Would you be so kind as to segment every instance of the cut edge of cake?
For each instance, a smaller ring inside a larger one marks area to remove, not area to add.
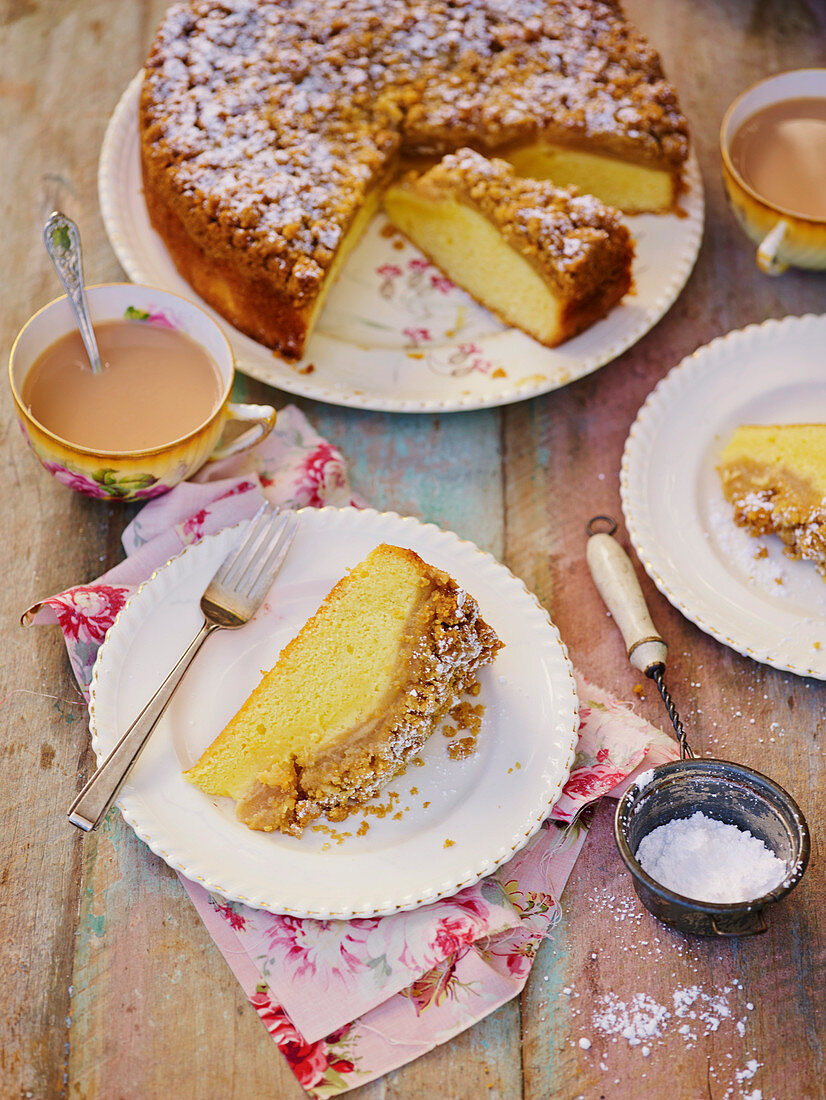
[[[548,180],[560,187],[572,186],[627,214],[666,214],[675,210],[680,196],[684,189],[683,166],[657,166],[635,162],[592,149],[585,149],[563,143],[540,140],[534,143],[499,154],[512,165],[519,175],[538,180]]]
[[[265,276],[257,278],[246,272],[239,271],[238,266],[228,258],[210,253],[187,228],[169,203],[165,202],[153,188],[147,186],[144,191],[150,224],[161,236],[178,272],[201,298],[239,331],[270,349],[286,361],[293,362],[304,356],[310,335],[341,269],[380,207],[380,188],[370,192],[348,227],[318,294],[301,305],[274,292],[271,280]]]

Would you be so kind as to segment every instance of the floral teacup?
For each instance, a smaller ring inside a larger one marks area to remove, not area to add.
[[[177,295],[145,286],[130,284],[109,284],[86,288],[89,309],[94,323],[127,319],[178,330],[203,347],[217,366],[221,382],[221,396],[216,408],[206,421],[185,436],[146,450],[102,451],[68,442],[42,426],[32,415],[21,397],[23,382],[31,366],[46,349],[76,326],[73,313],[66,296],[54,300],[34,315],[19,333],[11,352],[9,370],[11,387],[20,423],[29,444],[41,463],[60,483],[88,496],[112,500],[139,500],[161,495],[194,473],[207,462],[224,458],[253,446],[271,431],[277,414],[272,406],[236,404],[229,401],[235,366],[230,345],[217,324],[199,307]],[[228,444],[220,443],[227,422],[239,421],[249,426]]]
[[[767,78],[746,89],[728,108],[721,125],[720,144],[724,182],[731,207],[741,227],[757,246],[756,263],[765,274],[779,275],[791,266],[805,269],[826,270],[826,221],[820,218],[806,216],[771,202],[744,179],[731,156],[732,141],[743,124],[758,112],[789,100],[826,98],[826,68],[787,71]]]

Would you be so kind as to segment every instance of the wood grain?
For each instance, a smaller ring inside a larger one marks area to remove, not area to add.
[[[112,814],[100,835],[81,838],[66,825],[65,809],[92,764],[84,710],[56,630],[18,626],[20,612],[39,597],[93,577],[119,560],[119,535],[132,510],[80,499],[48,478],[27,453],[4,390],[2,427],[4,584],[0,596],[7,642],[0,656],[0,695],[5,721],[0,751],[0,788],[6,792],[0,884],[0,933],[5,989],[0,1058],[0,1096],[142,1099],[274,1097],[297,1100],[304,1095],[201,924],[174,875]],[[657,923],[637,901],[612,842],[610,805],[600,807],[564,898],[564,918],[541,949],[523,995],[447,1045],[353,1094],[355,1100],[478,1100],[669,1097],[733,1100],[822,1096],[826,898],[822,861],[825,685],[760,666],[708,638],[672,608],[639,571],[655,621],[670,643],[668,683],[696,748],[759,768],[795,792],[813,831],[810,872],[789,900],[774,908],[764,936],[728,941],[687,938]],[[577,667],[661,725],[662,702],[629,666],[619,637],[588,577],[584,561],[585,523],[598,511],[620,516],[618,470],[628,428],[649,391],[681,358],[719,334],[769,318],[823,311],[826,275],[791,272],[776,280],[761,276],[727,208],[718,171],[717,134],[724,108],[749,82],[774,71],[823,63],[826,9],[812,0],[628,0],[627,11],[660,49],[690,121],[706,189],[707,215],[703,247],[684,293],[657,327],[615,362],[562,390],[504,409],[439,416],[391,416],[297,401],[316,428],[344,451],[356,490],[372,504],[448,527],[504,560],[551,611]],[[123,277],[104,233],[96,195],[97,156],[108,116],[142,60],[165,6],[161,0],[7,0],[0,8],[0,175],[5,246],[0,316],[5,350],[26,318],[58,291],[39,238],[41,222],[56,204],[79,221],[90,282]],[[608,1016],[646,1004],[670,1013],[646,1041],[633,1044],[607,1025]],[[237,397],[286,404],[291,398],[241,377]]]

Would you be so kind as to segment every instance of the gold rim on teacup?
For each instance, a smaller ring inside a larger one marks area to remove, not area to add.
[[[764,78],[747,88],[730,104],[722,120],[719,140],[724,182],[730,205],[740,226],[757,247],[756,260],[758,267],[767,274],[778,275],[793,267],[815,270],[826,270],[826,221],[791,210],[768,200],[745,181],[731,159],[730,150],[733,137],[744,122],[761,109],[783,101],[809,97],[826,99],[826,68],[811,68],[783,72]]]
[[[93,320],[101,322],[139,315],[142,319],[163,318],[163,322],[189,335],[209,353],[221,377],[221,395],[213,413],[191,432],[163,444],[140,450],[104,450],[70,442],[44,427],[31,414],[20,396],[22,381],[35,359],[52,343],[74,327],[75,323],[66,295],[56,298],[36,312],[26,323],[14,341],[9,360],[9,380],[20,424],[29,444],[39,461],[59,482],[87,496],[111,500],[142,500],[164,493],[208,463],[243,452],[264,438],[275,424],[276,411],[272,406],[239,404],[229,401],[235,369],[233,352],[221,328],[199,306],[173,293],[142,284],[108,283],[86,288]],[[228,444],[219,442],[228,422],[247,424],[247,428]]]

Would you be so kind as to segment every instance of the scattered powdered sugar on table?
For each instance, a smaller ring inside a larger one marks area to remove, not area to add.
[[[779,885],[787,875],[788,867],[762,841],[747,831],[707,816],[697,810],[691,817],[673,820],[654,829],[641,839],[635,856],[645,871],[663,886],[683,896],[711,903],[729,903],[746,902],[765,895]]]
[[[607,1100],[612,1097],[611,1083],[619,1089],[617,1095],[627,1096],[627,1077],[612,1077],[611,1050],[623,1046],[641,1058],[636,1075],[641,1096],[660,1055],[677,1065],[685,1058],[674,1051],[675,1042],[684,1052],[697,1051],[693,1057],[706,1057],[709,1083],[717,1100],[782,1100],[771,1093],[763,1093],[758,1075],[763,1065],[756,1050],[748,1041],[749,1018],[755,1007],[739,978],[709,988],[699,976],[707,970],[705,957],[690,938],[656,924],[635,896],[597,886],[587,898],[590,905],[618,926],[605,948],[590,953],[590,965],[598,965],[602,974],[617,969],[616,952],[629,952],[639,960],[638,974],[645,974],[650,968],[668,966],[675,983],[668,993],[653,995],[642,980],[633,992],[608,992],[596,997],[590,1009],[579,1007],[580,992],[573,983],[558,991],[558,1001],[574,1018],[581,1017],[581,1026],[570,1041],[584,1059],[604,1074],[599,1093]],[[732,1039],[732,1049],[726,1052],[726,1037]],[[681,1095],[675,1080],[675,1096]]]

